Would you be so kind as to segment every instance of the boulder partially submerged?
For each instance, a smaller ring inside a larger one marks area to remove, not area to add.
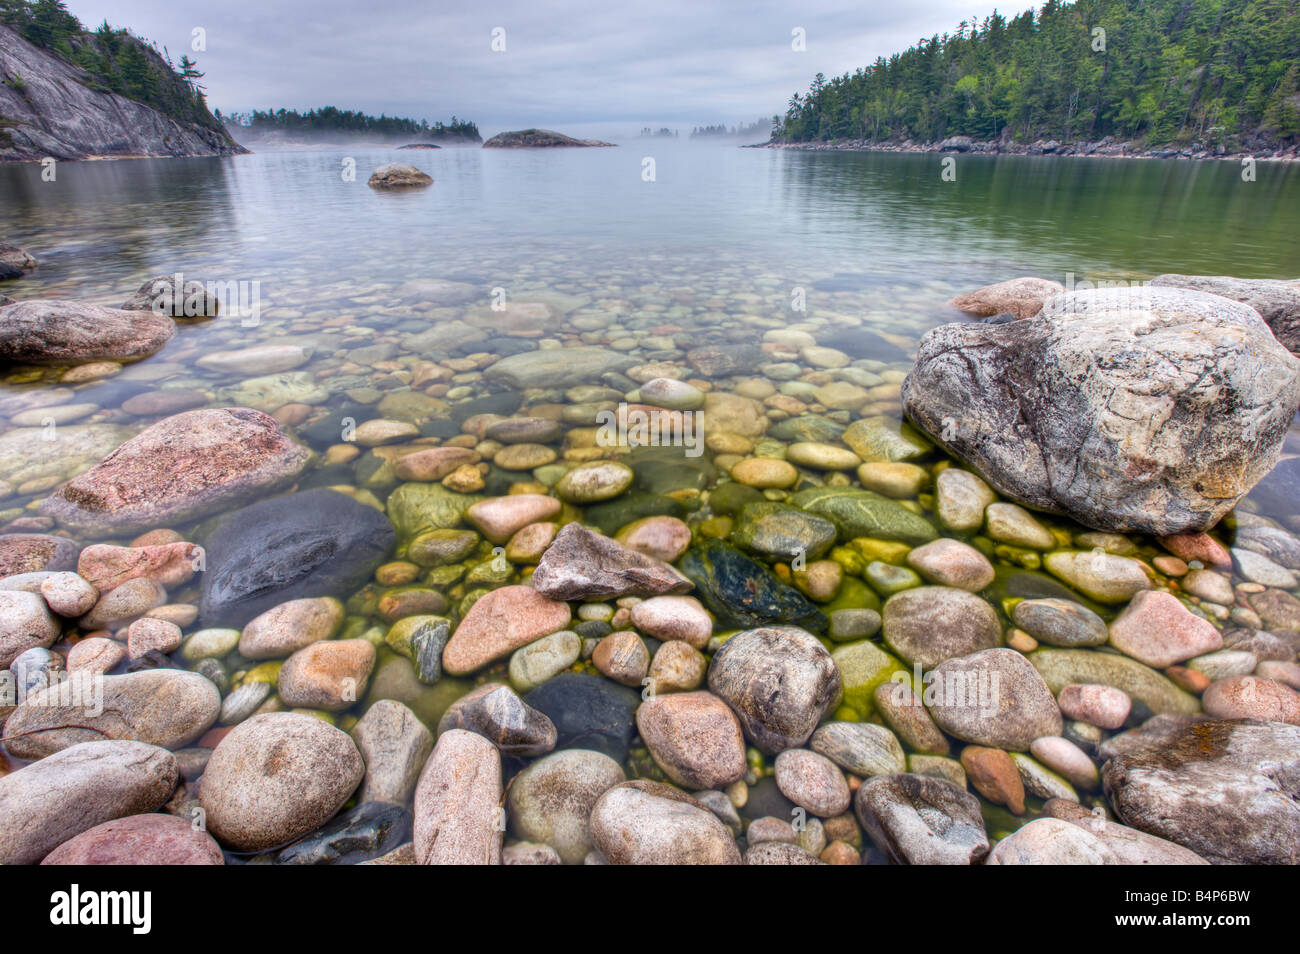
[[[20,301],[0,308],[0,363],[51,365],[73,365],[96,361],[137,361],[153,354],[163,347],[175,332],[174,322],[166,315],[123,311],[74,300],[52,299]]]
[[[378,189],[395,189],[427,187],[433,184],[433,178],[426,173],[410,165],[402,163],[387,163],[376,168],[368,180],[368,186]]]
[[[1065,515],[1099,530],[1165,535],[1211,528],[1274,466],[1300,399],[1300,362],[1278,343],[1256,311],[1225,298],[1192,291],[1167,288],[1090,290],[1050,298],[1039,317],[1002,324],[948,324],[923,337],[915,366],[902,386],[906,414],[948,451],[970,462],[1002,495],[1039,510]]]

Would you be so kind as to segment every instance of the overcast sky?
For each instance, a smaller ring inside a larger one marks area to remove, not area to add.
[[[951,31],[963,20],[979,20],[993,9],[994,0],[839,0],[712,2],[705,0],[477,0],[212,0],[67,0],[69,9],[91,28],[105,18],[167,47],[175,60],[188,52],[205,72],[210,105],[228,111],[282,106],[303,109],[322,104],[434,120],[455,116],[476,120],[483,134],[535,125],[588,135],[632,133],[647,125],[676,127],[685,135],[693,125],[749,121],[783,111],[791,92],[805,89],[816,72],[837,75],[904,48],[924,36]],[[206,30],[206,50],[191,51],[193,29]],[[792,50],[792,30],[804,30],[806,51]],[[504,30],[504,53],[492,50],[494,28]],[[1002,12],[1016,12],[1032,3],[1012,1]]]

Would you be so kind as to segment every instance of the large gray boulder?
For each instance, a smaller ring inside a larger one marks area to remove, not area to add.
[[[970,462],[1001,494],[1030,507],[1067,516],[1099,530],[1165,535],[1211,528],[1273,467],[1300,399],[1300,362],[1277,342],[1257,312],[1218,296],[1176,289],[1103,289],[1056,296],[1036,318],[1003,324],[950,324],[935,329],[922,338],[915,367],[902,386],[906,414],[949,452]]]
[[[52,299],[20,301],[0,308],[0,362],[46,365],[71,365],[101,360],[134,361],[147,357],[161,349],[174,334],[176,324],[168,317],[152,313],[130,312],[72,300]]]
[[[1228,298],[1248,306],[1257,311],[1269,326],[1280,343],[1294,353],[1300,352],[1300,280],[1243,279],[1226,276],[1211,276],[1164,274],[1151,280],[1150,286],[1196,290]]]

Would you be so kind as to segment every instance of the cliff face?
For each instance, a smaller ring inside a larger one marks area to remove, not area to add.
[[[213,156],[245,153],[215,122],[211,128],[192,122],[175,120],[150,107],[111,92],[92,89],[90,74],[31,44],[8,27],[0,26],[0,160],[78,159],[93,156]]]

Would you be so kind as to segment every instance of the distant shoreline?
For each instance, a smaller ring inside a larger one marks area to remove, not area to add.
[[[1064,145],[1052,143],[1010,144],[997,141],[980,141],[968,140],[954,145],[950,139],[939,143],[924,143],[856,140],[845,142],[770,142],[747,145],[741,148],[783,149],[797,151],[831,151],[897,153],[941,153],[947,155],[1049,157],[1058,158],[1159,159],[1207,160],[1239,162],[1246,159],[1271,162],[1300,162],[1300,146],[1260,153],[1236,152],[1219,154],[1189,148],[1145,148],[1136,146],[1131,142],[1102,141]]]

